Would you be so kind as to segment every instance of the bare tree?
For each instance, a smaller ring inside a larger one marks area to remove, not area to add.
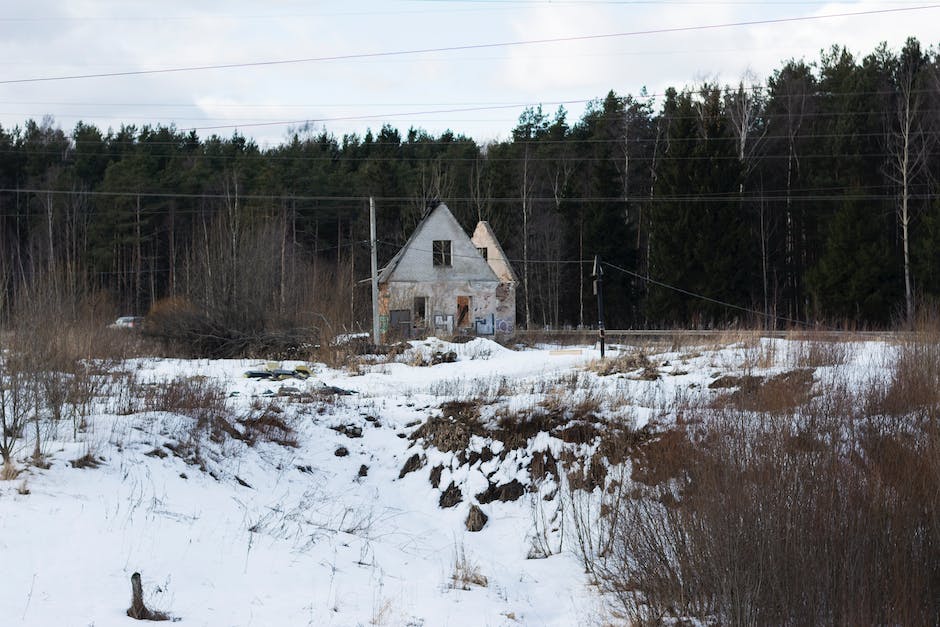
[[[928,160],[933,135],[927,131],[928,117],[925,113],[926,105],[926,91],[924,87],[924,67],[927,61],[915,39],[909,39],[898,61],[895,78],[896,100],[892,129],[888,137],[889,159],[886,169],[886,176],[898,186],[898,204],[896,209],[901,230],[903,257],[903,270],[905,294],[905,310],[908,323],[914,319],[914,303],[910,263],[910,235],[912,186],[924,170]]]
[[[768,126],[779,125],[786,140],[786,154],[784,236],[784,249],[785,281],[792,295],[789,317],[797,319],[800,315],[800,272],[796,267],[805,265],[805,231],[798,226],[793,203],[793,185],[800,172],[799,140],[804,121],[811,112],[812,102],[810,96],[813,78],[809,67],[802,63],[790,62],[770,80],[772,99],[777,105],[776,115],[769,118]]]
[[[729,119],[736,144],[736,154],[741,170],[738,193],[742,203],[744,199],[745,183],[756,164],[755,156],[766,132],[766,126],[761,127],[763,100],[760,96],[760,87],[756,81],[756,76],[748,69],[734,91],[726,87],[725,92],[725,112]],[[757,207],[759,230],[763,300],[763,310],[765,315],[769,314],[769,304],[768,253],[770,236],[765,203],[760,202]]]
[[[13,458],[17,450],[26,425],[31,404],[28,394],[30,388],[25,385],[25,378],[17,363],[7,351],[3,351],[0,363],[0,408],[0,458],[3,464],[3,468],[0,472],[0,477],[10,478],[14,476]]]

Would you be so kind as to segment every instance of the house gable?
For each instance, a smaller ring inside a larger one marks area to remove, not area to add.
[[[489,264],[484,260],[471,240],[443,202],[435,208],[423,219],[405,245],[386,267],[379,274],[379,282],[410,282],[414,283],[462,281],[499,283],[499,278]],[[450,242],[448,247],[434,242]],[[449,255],[440,255],[445,249],[449,249]],[[439,256],[435,260],[435,247]]]
[[[477,225],[471,239],[477,249],[487,249],[486,260],[502,283],[517,283],[518,279],[495,235],[489,223],[481,220]]]

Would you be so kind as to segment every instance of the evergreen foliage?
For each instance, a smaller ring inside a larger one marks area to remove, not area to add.
[[[581,119],[571,121],[563,107],[551,115],[538,107],[526,109],[506,139],[483,145],[452,130],[436,135],[414,127],[403,133],[390,126],[337,138],[324,129],[298,128],[280,145],[262,149],[244,135],[202,137],[167,126],[124,126],[107,132],[81,121],[68,135],[49,118],[0,131],[0,276],[2,313],[7,315],[20,283],[52,269],[106,291],[123,313],[146,313],[156,301],[178,296],[205,312],[224,305],[230,313],[250,296],[283,313],[290,305],[290,286],[325,264],[351,281],[349,324],[367,318],[367,288],[356,283],[368,274],[367,197],[378,200],[380,263],[388,260],[413,231],[431,200],[444,200],[469,232],[478,220],[489,220],[521,279],[517,292],[520,325],[592,325],[598,320],[589,271],[596,254],[608,263],[605,279],[608,327],[763,324],[782,327],[800,322],[884,326],[905,315],[905,261],[916,300],[940,297],[940,140],[940,54],[910,39],[898,54],[883,45],[860,60],[839,45],[823,52],[819,61],[787,60],[764,85],[708,83],[669,90],[661,99],[611,92],[588,105]],[[265,268],[264,290],[247,285],[260,267]],[[913,120],[906,127],[898,121],[906,110]],[[917,157],[907,165],[902,148]]]

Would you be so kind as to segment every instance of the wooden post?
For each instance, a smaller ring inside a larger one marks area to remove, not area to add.
[[[132,596],[132,603],[130,607],[127,611],[127,615],[132,618],[139,620],[153,620],[153,613],[143,604],[142,592],[141,575],[136,572],[131,576]]]
[[[595,293],[597,297],[600,356],[603,359],[605,355],[605,332],[604,317],[603,294],[603,271],[600,256],[596,254],[595,258],[593,272]]]
[[[370,234],[371,256],[371,283],[373,344],[377,346],[380,342],[379,306],[378,299],[377,266],[377,248],[376,225],[376,219],[374,198],[370,196]]]

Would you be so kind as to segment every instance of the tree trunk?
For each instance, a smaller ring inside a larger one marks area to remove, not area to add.
[[[132,603],[126,613],[130,617],[139,620],[153,620],[154,614],[144,605],[142,592],[141,575],[136,572],[131,576],[132,598]]]
[[[531,313],[529,283],[529,267],[528,252],[529,242],[528,221],[530,209],[528,195],[528,141],[525,148],[523,167],[522,195],[523,223],[523,290],[525,302],[525,326],[527,330],[531,328]]]

